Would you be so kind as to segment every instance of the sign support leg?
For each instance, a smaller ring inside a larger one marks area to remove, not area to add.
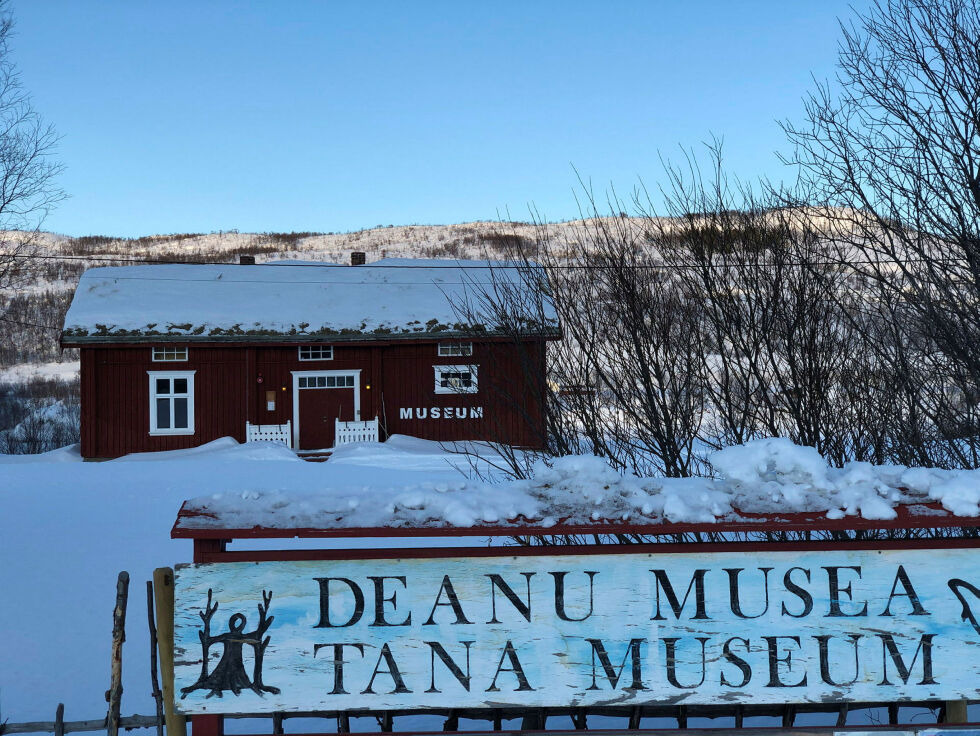
[[[957,700],[955,701],[947,701],[945,704],[945,715],[944,722],[951,724],[964,723],[968,722],[967,711],[967,700]]]
[[[223,716],[217,715],[198,715],[191,717],[192,725],[192,736],[224,736],[224,720]]]
[[[160,671],[162,682],[162,692],[167,736],[186,736],[186,718],[175,711],[174,672],[174,574],[172,568],[157,568],[153,574],[153,585],[155,601]]]

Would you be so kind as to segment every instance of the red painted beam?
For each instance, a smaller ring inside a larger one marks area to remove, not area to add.
[[[937,503],[896,506],[896,518],[889,520],[869,519],[853,516],[836,519],[828,519],[825,512],[778,514],[757,514],[736,512],[735,516],[710,523],[679,523],[664,521],[627,522],[602,520],[586,523],[559,523],[544,528],[530,519],[520,518],[503,523],[459,527],[435,523],[423,526],[293,528],[276,526],[240,528],[221,525],[221,517],[190,511],[184,502],[171,533],[172,538],[207,539],[311,538],[437,537],[542,536],[569,535],[639,535],[662,536],[678,534],[785,532],[832,532],[841,531],[970,528],[980,527],[980,517],[961,517],[948,513]],[[207,527],[200,527],[201,519],[210,519]]]
[[[781,542],[724,542],[691,544],[677,543],[613,545],[554,545],[474,547],[435,547],[413,548],[237,550],[202,552],[195,549],[194,563],[232,562],[388,560],[413,559],[527,557],[566,554],[580,555],[651,554],[692,554],[739,551],[744,553],[781,551],[870,550],[960,549],[980,548],[980,538],[960,538],[948,537],[933,539],[856,540],[832,540]]]

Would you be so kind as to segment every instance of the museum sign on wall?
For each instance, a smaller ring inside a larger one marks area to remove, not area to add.
[[[836,551],[568,554],[503,557],[197,564],[177,567],[175,633],[177,709],[190,714],[248,712],[614,705],[939,700],[974,698],[980,686],[980,577],[971,550]]]

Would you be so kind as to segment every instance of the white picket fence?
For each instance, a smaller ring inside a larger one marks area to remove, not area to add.
[[[359,442],[379,442],[379,423],[376,416],[373,420],[361,421],[347,421],[335,420],[335,439],[334,446]]]
[[[246,421],[246,442],[263,441],[283,443],[286,447],[292,448],[292,440],[291,421],[287,421],[285,424],[277,425],[270,425],[252,424]]]

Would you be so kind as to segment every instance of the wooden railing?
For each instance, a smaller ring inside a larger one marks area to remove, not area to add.
[[[361,421],[347,421],[335,420],[335,446],[359,442],[379,442],[379,424],[377,416],[373,420]]]
[[[292,440],[291,421],[287,421],[285,424],[269,425],[254,424],[246,422],[246,442],[262,441],[277,442],[284,444],[288,447],[292,448]]]

